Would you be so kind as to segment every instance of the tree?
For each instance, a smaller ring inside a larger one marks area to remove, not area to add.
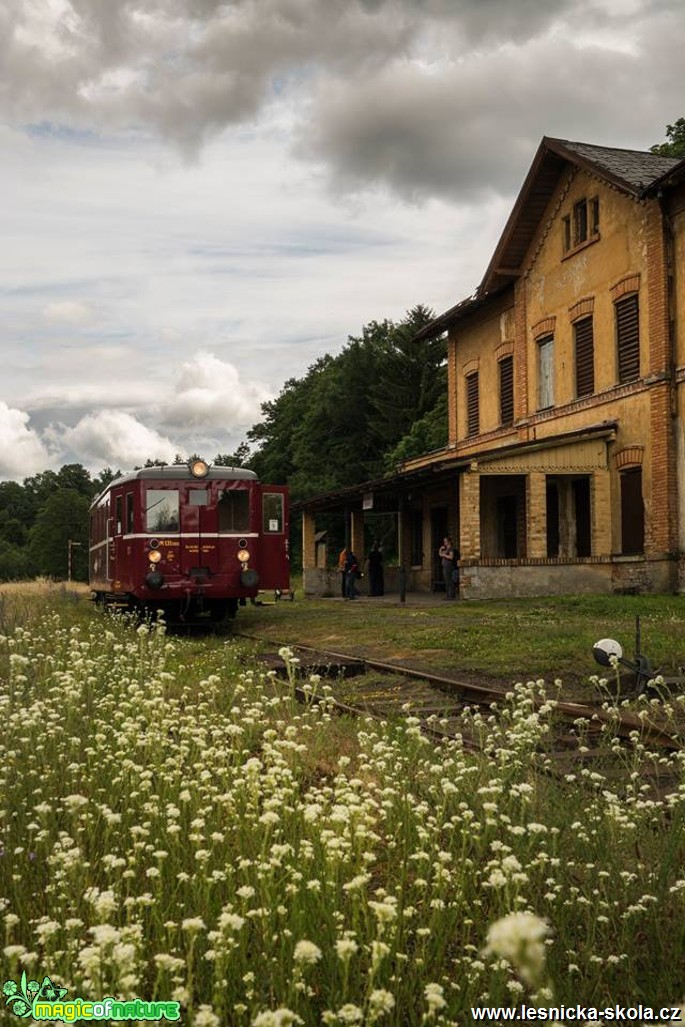
[[[362,338],[351,338],[341,353],[329,362],[321,374],[301,419],[294,432],[293,445],[294,468],[289,481],[297,498],[305,498],[314,494],[353,484],[382,472],[382,443],[373,430],[373,409],[370,399],[371,390],[381,370],[386,333],[382,326],[373,323],[366,328]]]
[[[59,579],[67,578],[69,541],[76,542],[79,546],[73,548],[73,577],[79,580],[87,580],[88,550],[88,525],[89,499],[73,489],[57,489],[49,497],[39,512],[29,537],[29,556],[38,573]]]
[[[0,540],[0,581],[25,580],[34,577],[36,572],[30,560],[28,549]]]
[[[395,472],[399,464],[422,455],[446,447],[448,440],[448,399],[446,389],[439,398],[432,410],[414,423],[410,430],[392,450],[386,455],[386,466],[389,473]]]
[[[82,495],[91,498],[93,491],[93,483],[89,473],[80,463],[63,465],[57,473],[56,478],[57,487],[63,489],[72,489]]]
[[[262,403],[263,420],[248,430],[247,437],[250,442],[256,443],[258,447],[251,460],[251,465],[262,481],[278,484],[289,482],[296,468],[295,457],[295,447],[300,427],[310,407],[316,403],[322,377],[334,358],[326,354],[312,365],[303,379],[287,379],[277,399]]]
[[[38,507],[35,498],[28,489],[16,482],[0,482],[0,538],[12,543],[23,545],[26,540],[26,536],[35,519]]]
[[[117,469],[116,473],[111,467],[106,467],[92,480],[92,495],[95,496],[99,495],[112,481],[121,476],[121,472]]]
[[[674,123],[666,126],[666,134],[668,141],[660,144],[656,144],[650,147],[650,152],[664,156],[680,158],[685,158],[685,118],[682,117],[677,119]]]
[[[371,389],[371,400],[377,416],[372,420],[374,431],[383,450],[393,447],[410,431],[415,422],[429,413],[446,393],[446,344],[444,338],[416,339],[417,333],[433,319],[433,312],[419,304],[397,325],[389,324],[382,367]]]
[[[387,453],[395,448],[416,422],[426,416],[445,393],[445,342],[441,339],[416,339],[417,332],[433,317],[427,308],[418,305],[398,325],[389,320],[368,322],[360,336],[350,338],[338,356],[325,356],[312,365],[303,379],[289,379],[277,399],[262,405],[263,421],[248,432],[248,438],[259,446],[249,463],[263,481],[288,482],[292,497],[297,500],[382,475],[385,470]]]
[[[250,464],[251,453],[250,448],[246,441],[242,441],[233,453],[219,453],[214,457],[213,466],[244,468],[248,468]]]
[[[27,491],[33,502],[36,509],[38,509],[58,487],[58,483],[57,474],[51,470],[47,470],[24,479],[23,486]]]

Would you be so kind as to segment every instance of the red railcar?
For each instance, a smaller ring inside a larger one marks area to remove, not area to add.
[[[286,487],[261,484],[252,470],[211,466],[198,459],[188,465],[149,467],[116,478],[93,502],[90,513],[90,586],[98,602],[124,602],[132,609],[163,611],[169,620],[191,622],[207,619],[217,621],[236,615],[238,604],[255,597],[260,589],[289,590],[288,496]]]

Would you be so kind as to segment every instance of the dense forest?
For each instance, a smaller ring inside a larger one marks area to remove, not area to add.
[[[446,348],[444,339],[416,340],[416,334],[434,315],[426,308],[418,305],[399,322],[371,321],[358,337],[350,337],[339,355],[319,357],[302,378],[288,379],[277,398],[262,405],[262,417],[235,452],[216,454],[214,465],[250,467],[264,481],[289,484],[292,501],[394,472],[400,461],[440,447],[447,441],[446,374]],[[88,512],[92,498],[120,472],[107,467],[94,477],[80,464],[67,464],[58,471],[47,470],[18,482],[0,482],[0,581],[30,578],[40,574],[60,579],[67,578],[70,559],[72,576],[77,580],[87,580]],[[294,550],[298,549],[297,529],[293,532]],[[186,462],[180,454],[176,462]]]

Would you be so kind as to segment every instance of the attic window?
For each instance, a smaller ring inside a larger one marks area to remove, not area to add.
[[[581,199],[573,205],[572,213],[562,218],[563,240],[563,252],[567,254],[590,241],[594,241],[599,236],[599,197]]]

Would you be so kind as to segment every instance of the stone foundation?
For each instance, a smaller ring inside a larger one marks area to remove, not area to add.
[[[520,561],[508,560],[467,561],[460,568],[460,598],[478,600],[576,594],[669,593],[685,590],[685,563],[665,557],[648,561],[641,557],[609,557],[573,561],[543,560]],[[337,597],[341,595],[341,575],[334,569],[311,568],[304,571],[303,582],[305,596]],[[420,569],[406,571],[406,590],[427,593],[431,590],[430,577]],[[384,572],[386,594],[400,594],[400,568],[388,567]],[[365,595],[368,590],[368,579],[365,575],[358,583],[359,591]]]

